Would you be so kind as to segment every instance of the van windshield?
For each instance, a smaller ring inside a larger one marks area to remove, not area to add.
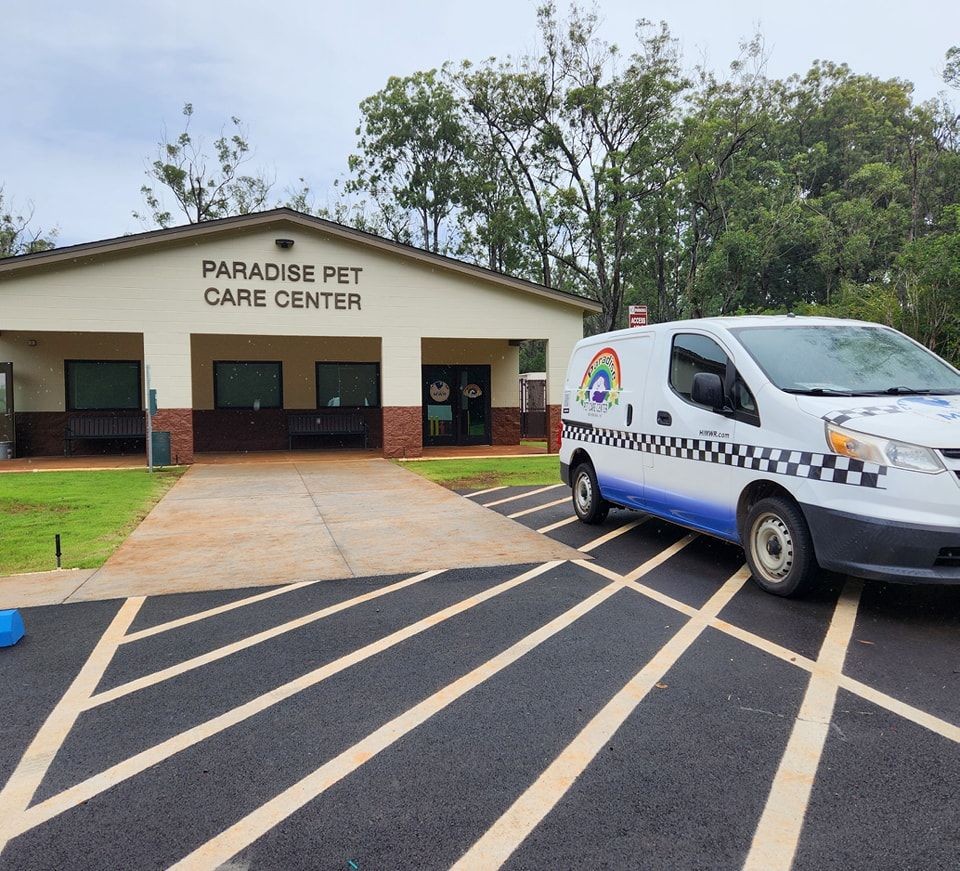
[[[870,395],[949,394],[960,393],[960,375],[935,355],[891,329],[851,324],[839,325],[749,327],[733,328],[732,332],[763,371],[778,388],[787,392],[815,395]]]

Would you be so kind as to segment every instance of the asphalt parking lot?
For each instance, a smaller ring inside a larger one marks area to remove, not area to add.
[[[3,712],[0,728],[0,868],[316,868],[345,869],[450,868],[957,869],[960,858],[960,588],[899,587],[832,578],[815,597],[793,602],[763,594],[748,580],[740,550],[633,513],[614,511],[602,526],[586,527],[573,520],[566,488],[502,488],[468,497],[583,552],[583,561],[455,569],[457,540],[425,539],[423,572],[25,609],[28,638],[0,655]]]

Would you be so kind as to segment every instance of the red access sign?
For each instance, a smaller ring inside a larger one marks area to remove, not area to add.
[[[630,305],[628,309],[628,325],[630,328],[639,327],[645,327],[648,323],[648,305]]]

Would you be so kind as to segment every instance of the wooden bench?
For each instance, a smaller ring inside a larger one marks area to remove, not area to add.
[[[311,412],[297,412],[289,414],[287,419],[288,445],[291,450],[294,436],[315,436],[324,435],[347,436],[362,436],[364,449],[368,444],[368,427],[365,419],[360,412],[329,412],[320,410]]]
[[[65,455],[72,453],[73,447],[72,443],[79,440],[136,439],[146,440],[145,416],[95,415],[73,415],[68,418],[65,434]]]

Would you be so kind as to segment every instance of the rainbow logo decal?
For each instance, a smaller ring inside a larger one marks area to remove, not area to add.
[[[614,349],[608,347],[599,351],[593,358],[587,368],[580,386],[576,394],[576,401],[581,404],[588,414],[598,416],[604,414],[619,403],[621,388],[619,359]]]

